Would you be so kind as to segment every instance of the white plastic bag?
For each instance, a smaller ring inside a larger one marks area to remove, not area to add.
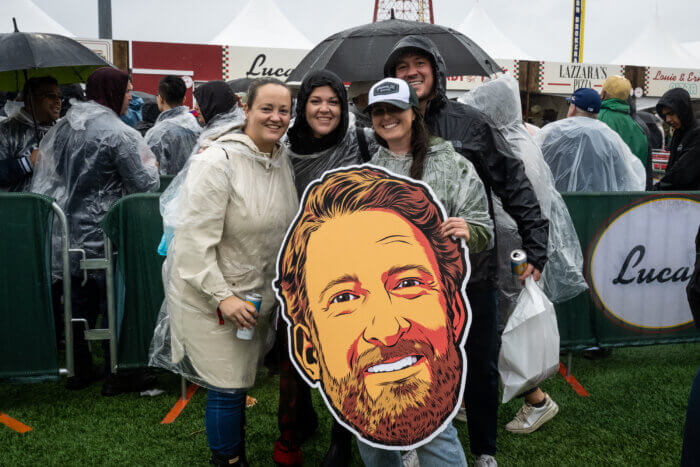
[[[554,308],[544,293],[530,276],[525,282],[525,287],[519,295],[516,307],[509,318],[503,333],[498,367],[503,389],[503,404],[516,396],[536,386],[558,371],[559,363],[559,350],[560,340]]]

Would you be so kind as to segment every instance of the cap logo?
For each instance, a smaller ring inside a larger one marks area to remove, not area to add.
[[[399,85],[395,83],[391,82],[387,82],[375,87],[373,94],[374,96],[387,95],[394,94],[399,92]]]

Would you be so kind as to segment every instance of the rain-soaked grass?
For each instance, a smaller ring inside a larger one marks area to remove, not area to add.
[[[574,357],[574,375],[591,396],[580,398],[558,374],[542,386],[560,406],[560,414],[534,434],[514,435],[502,429],[519,408],[519,400],[500,406],[497,461],[502,465],[679,465],[684,417],[690,385],[700,362],[700,347],[695,343],[637,348],[615,349],[609,358],[595,362]],[[0,424],[0,465],[208,465],[209,457],[204,430],[205,390],[199,390],[175,422],[167,425],[159,424],[179,396],[179,379],[170,374],[161,377],[160,386],[167,392],[154,398],[129,394],[108,398],[100,396],[100,383],[78,392],[64,390],[63,381],[24,385],[0,384],[0,411],[32,427],[32,431],[21,435]],[[278,378],[261,371],[256,388],[250,393],[259,403],[248,410],[247,452],[252,466],[272,465],[272,447],[277,435]],[[318,465],[329,443],[330,417],[316,393],[313,399],[321,420],[319,431],[303,448],[304,465]],[[455,422],[467,452],[469,451],[465,424]],[[361,465],[356,448],[353,454],[353,465]]]

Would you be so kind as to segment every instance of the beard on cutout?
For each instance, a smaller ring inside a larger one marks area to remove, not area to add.
[[[331,374],[322,355],[320,360],[323,390],[342,420],[354,428],[365,439],[382,445],[405,446],[414,444],[428,437],[436,431],[455,408],[458,398],[463,366],[460,352],[456,349],[451,330],[448,326],[448,342],[446,354],[436,356],[432,345],[424,340],[401,339],[395,346],[377,346],[361,354],[353,364],[350,373],[341,379],[335,379]],[[376,400],[371,399],[365,384],[365,370],[392,357],[402,357],[408,355],[417,355],[425,359],[432,378],[432,383],[413,377],[384,386]]]

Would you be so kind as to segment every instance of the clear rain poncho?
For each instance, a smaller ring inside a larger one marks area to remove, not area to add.
[[[178,172],[166,189],[161,195],[159,201],[160,211],[163,218],[164,230],[164,234],[158,249],[159,254],[166,257],[168,246],[173,237],[178,211],[178,198],[187,174],[187,168],[189,165],[189,157],[182,170]],[[210,121],[201,133],[191,153],[195,154],[208,147],[217,144],[216,139],[235,128],[240,127],[245,122],[245,115],[242,110],[237,107],[230,112],[218,115]]]
[[[8,118],[0,123],[0,160],[17,159],[24,156],[28,156],[39,143],[37,139],[37,133],[40,139],[51,129],[51,125],[45,125],[37,124],[35,129],[35,125],[30,114],[25,111],[23,107],[23,103],[15,101],[8,101],[4,107],[8,112]],[[2,188],[12,192],[28,191],[31,184],[31,177],[27,177]]]
[[[588,288],[582,274],[583,258],[579,241],[566,205],[554,185],[554,180],[539,148],[522,122],[521,105],[518,82],[508,74],[483,84],[458,100],[479,109],[491,118],[505,138],[515,155],[522,160],[526,174],[535,192],[543,214],[549,221],[549,238],[547,248],[548,260],[542,272],[541,287],[552,302],[559,303],[572,298]],[[510,268],[510,255],[513,250],[522,248],[522,241],[515,222],[504,210],[499,199],[494,196],[494,214],[496,218],[496,234],[498,246],[498,273],[501,315],[506,317],[514,307],[522,287],[514,278]]]
[[[183,168],[195,145],[202,130],[195,117],[191,115],[185,105],[163,111],[156,120],[154,125],[145,135],[146,142],[158,160],[159,164],[160,175],[175,175]]]
[[[104,235],[99,223],[107,212],[122,196],[130,193],[154,191],[159,188],[159,176],[155,157],[137,131],[123,123],[111,109],[91,101],[87,102],[74,101],[70,110],[43,138],[39,147],[40,158],[35,169],[30,191],[53,197],[67,216],[70,239],[70,248],[84,248],[87,258],[104,257]],[[60,256],[60,228],[54,228],[53,242],[54,262],[54,279],[62,276]],[[81,271],[79,265],[80,255],[71,254],[71,275],[78,276]]]
[[[429,185],[444,207],[449,217],[461,217],[472,227],[470,239],[467,243],[470,253],[482,251],[493,246],[493,222],[489,214],[485,189],[472,163],[456,152],[451,144],[437,137],[432,137],[424,163],[422,181]],[[410,155],[398,156],[381,146],[369,162],[374,165],[383,167],[396,174],[410,177],[410,168],[413,160]]]
[[[646,175],[644,166],[618,134],[604,123],[589,117],[575,116],[547,124],[536,136],[536,140],[554,177],[556,189],[560,192],[599,192],[622,191],[645,191]]]
[[[172,189],[162,205],[165,225],[176,230],[163,269],[166,298],[159,314],[151,345],[149,365],[175,372],[198,384],[225,392],[233,392],[253,385],[259,363],[274,339],[274,312],[276,302],[272,289],[277,253],[298,206],[290,163],[284,147],[278,146],[271,157],[259,152],[250,139],[241,131],[240,123],[224,129],[216,138],[200,141],[203,151],[192,156],[178,177],[183,179]],[[227,319],[220,320],[216,310],[220,301],[232,295],[242,298],[251,291],[262,295],[262,302],[253,340],[244,341],[236,337],[236,326]]]
[[[358,147],[357,131],[354,126],[350,124],[343,139],[337,144],[325,150],[309,154],[297,154],[288,148],[288,153],[294,169],[295,181],[297,192],[300,199],[308,184],[320,178],[326,171],[346,166],[362,164],[360,151]],[[379,147],[370,130],[361,129],[364,133],[369,155],[376,153]]]

